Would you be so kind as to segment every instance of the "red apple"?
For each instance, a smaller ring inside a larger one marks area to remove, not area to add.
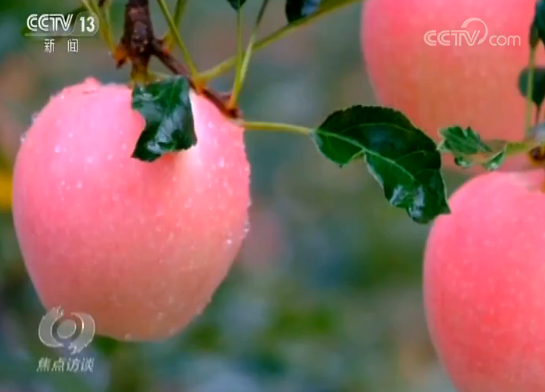
[[[518,173],[496,172],[475,177],[455,192],[450,201],[452,214],[438,217],[432,227],[425,253],[424,280],[424,298],[429,331],[439,357],[459,392],[544,392],[545,385],[545,250],[543,246],[545,239],[545,173],[542,169]]]
[[[368,75],[379,103],[402,111],[418,126],[438,140],[438,129],[452,125],[471,126],[486,139],[520,140],[524,137],[525,114],[525,101],[517,89],[519,75],[522,69],[528,65],[529,58],[528,35],[535,8],[536,0],[368,0],[363,3],[362,20],[362,47]],[[470,40],[475,35],[475,41],[467,41],[457,32],[442,36],[442,42],[450,41],[450,46],[441,45],[439,34],[443,31],[458,31],[468,30]],[[524,156],[513,160],[503,168],[516,167],[526,160]],[[545,52],[540,44],[538,54],[538,64],[545,64]],[[437,45],[433,46],[425,42],[426,34],[431,31],[437,32],[428,36]],[[460,26],[471,18],[481,19],[470,21],[465,29]],[[452,166],[452,157],[447,160]]]
[[[82,83],[66,88],[52,98],[35,119],[18,153],[14,173],[13,205],[14,223],[26,266],[40,299],[47,308],[61,306],[65,312],[84,312],[94,318],[98,334],[126,340],[151,340],[168,338],[179,331],[201,312],[229,270],[247,230],[249,195],[249,165],[246,158],[242,129],[228,121],[207,99],[192,92],[191,98],[198,144],[189,150],[164,156],[152,163],[146,163],[130,157],[145,124],[144,118],[131,108],[131,90],[123,85],[103,85],[91,78]]]

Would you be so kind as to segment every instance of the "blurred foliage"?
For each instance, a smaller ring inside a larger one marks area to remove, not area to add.
[[[11,176],[6,173],[0,172],[0,210],[9,210],[11,206]]]
[[[0,391],[231,392],[447,392],[453,389],[442,375],[426,331],[421,294],[422,252],[429,227],[412,223],[403,211],[391,208],[383,198],[381,189],[358,163],[341,170],[322,158],[310,141],[287,135],[254,133],[247,136],[247,153],[252,165],[252,186],[251,231],[232,271],[204,313],[182,334],[163,343],[125,344],[97,337],[84,355],[95,358],[93,373],[66,373],[36,372],[40,357],[56,358],[64,354],[46,349],[38,340],[37,329],[44,312],[24,268],[9,211],[0,214]],[[373,104],[373,97],[361,59],[360,38],[360,11],[358,5],[334,14],[255,55],[240,102],[246,118],[316,125],[323,121],[326,114],[354,103]],[[79,4],[74,0],[1,0],[0,5],[0,148],[11,165],[23,132],[51,94],[90,75],[105,81],[126,82],[129,70],[117,71],[100,39],[81,39],[79,53],[68,54],[60,41],[54,54],[44,53],[42,41],[23,38],[20,33],[30,13],[69,11]],[[181,31],[200,69],[209,68],[235,52],[235,16],[227,1],[190,1]],[[273,2],[263,24],[266,32],[285,23],[283,2]],[[0,178],[0,206],[6,206],[10,197],[9,176],[2,174]],[[123,1],[115,0],[112,15],[117,38],[121,30]],[[244,9],[248,26],[252,22],[259,2],[248,2]],[[167,30],[158,9],[153,10],[157,33]],[[227,91],[232,83],[232,75],[214,82],[216,88]],[[463,179],[450,174],[447,179],[451,190]]]

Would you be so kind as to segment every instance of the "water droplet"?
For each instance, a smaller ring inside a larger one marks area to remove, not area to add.
[[[208,126],[210,129],[214,129],[214,123],[210,121],[208,122]]]
[[[228,246],[231,246],[233,244],[233,240],[229,238],[226,242]]]
[[[77,190],[78,189],[82,189],[82,185],[83,186],[81,181],[78,181],[76,185]]]
[[[24,143],[26,137],[26,133],[22,133],[20,136],[20,140],[21,144]]]
[[[127,145],[125,144],[122,145],[122,150],[126,150],[127,149]]]
[[[132,335],[130,334],[125,334],[124,336],[125,340],[130,340],[132,339]]]
[[[159,312],[157,315],[157,318],[159,321],[163,319],[165,315],[164,314],[163,312]]]
[[[115,193],[112,195],[112,200],[114,201],[118,201],[119,199],[119,195]]]
[[[70,132],[68,135],[69,138],[72,138],[73,137],[73,133]]]
[[[222,157],[220,157],[218,164],[219,167],[222,168],[225,166],[225,159]]]
[[[108,159],[109,161],[113,159],[113,155],[111,154],[110,153],[107,157],[107,161]]]
[[[60,153],[61,151],[61,147],[57,145],[54,149],[55,153]]]
[[[39,114],[37,111],[36,113],[32,114],[31,119],[32,122],[34,122],[37,118]]]
[[[86,160],[86,162],[90,164],[94,162],[94,157],[87,157]]]

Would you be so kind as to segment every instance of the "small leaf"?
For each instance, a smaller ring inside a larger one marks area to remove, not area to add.
[[[76,18],[80,13],[87,12],[87,8],[84,6],[80,6],[69,12],[64,13],[63,16],[73,15],[74,16],[70,24],[70,28],[74,26],[76,22]],[[32,34],[32,32],[28,27],[26,24],[25,27],[21,30],[21,34],[22,36],[26,36]],[[45,13],[40,13],[43,14]]]
[[[469,127],[464,129],[458,126],[454,126],[440,130],[440,134],[444,139],[438,146],[439,151],[453,154],[455,163],[459,166],[467,168],[472,166],[479,165],[490,171],[497,170],[504,162],[506,157],[523,153],[529,151],[534,143],[518,142],[509,142],[501,140],[483,141],[478,133]]]
[[[248,0],[227,0],[231,6],[234,10],[239,11],[246,2]]]
[[[286,0],[285,11],[286,16],[289,23],[293,23],[315,14],[326,13],[346,4],[354,2],[357,0]]]
[[[537,36],[542,43],[545,44],[545,0],[539,0],[536,2],[535,9],[534,18],[531,25],[530,30],[530,44],[535,44],[535,36]]]
[[[343,166],[356,159],[364,158],[371,173],[383,188],[385,196],[392,206],[404,208],[416,223],[428,223],[440,214],[449,214],[450,210],[447,202],[445,185],[441,173],[441,157],[433,140],[412,124],[410,120],[400,112],[389,108],[355,106],[348,109],[335,112],[328,117],[321,126],[313,132],[313,138],[321,152],[332,161]]]
[[[532,91],[532,100],[537,107],[541,107],[542,104],[545,99],[545,67],[535,67],[534,70],[533,86]],[[519,75],[518,85],[521,95],[525,98],[528,93],[527,90],[527,86],[529,74],[529,70],[527,66]]]
[[[140,112],[146,120],[146,126],[139,139],[132,156],[143,161],[152,162],[166,153],[189,149],[197,143],[197,138],[195,132],[192,110],[189,96],[190,84],[186,77],[177,76],[146,85],[136,87],[132,94],[132,107]]]

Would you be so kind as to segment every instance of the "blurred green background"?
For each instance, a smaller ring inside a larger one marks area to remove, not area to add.
[[[70,11],[80,4],[75,0],[1,0],[0,7],[0,145],[5,164],[0,180],[0,327],[0,392],[36,391],[279,392],[453,392],[438,363],[427,333],[422,302],[422,255],[429,226],[415,225],[402,210],[392,209],[382,197],[382,191],[360,163],[341,170],[320,156],[311,142],[297,136],[256,131],[246,136],[248,156],[253,168],[251,231],[231,272],[204,313],[184,332],[167,342],[150,344],[120,344],[97,337],[84,356],[95,358],[93,372],[67,373],[36,372],[40,357],[56,358],[64,354],[48,350],[38,341],[38,323],[45,312],[36,297],[21,260],[9,210],[9,171],[24,131],[52,93],[92,75],[105,82],[127,82],[129,68],[117,71],[101,39],[79,39],[79,53],[66,53],[66,41],[58,41],[54,53],[44,53],[43,41],[24,38],[20,33],[30,13]],[[256,54],[240,102],[246,118],[310,125],[319,124],[331,111],[354,104],[375,104],[362,59],[359,39],[361,7],[358,3],[327,17]],[[224,0],[191,0],[182,25],[182,35],[202,71],[235,53],[235,14]],[[283,1],[274,0],[263,22],[263,34],[284,25]],[[114,0],[113,19],[117,39],[120,35],[124,1]],[[260,2],[250,1],[245,10],[248,32]],[[162,34],[166,26],[153,1],[155,31]],[[213,82],[218,89],[229,90],[233,75]],[[460,184],[461,178],[446,177],[450,190]]]

